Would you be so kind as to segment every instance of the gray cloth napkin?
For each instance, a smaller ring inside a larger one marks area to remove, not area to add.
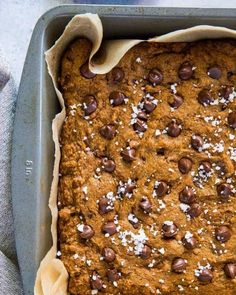
[[[0,295],[14,295],[23,294],[22,290],[20,274],[17,264],[17,260],[15,247],[12,210],[11,201],[11,190],[10,186],[11,180],[10,176],[11,152],[11,146],[13,123],[14,114],[16,97],[16,93],[13,80],[3,59],[0,50]]]

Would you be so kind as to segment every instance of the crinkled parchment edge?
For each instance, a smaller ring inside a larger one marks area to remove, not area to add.
[[[61,57],[63,52],[71,41],[78,37],[85,37],[91,40],[93,44],[92,50],[89,59],[89,66],[91,71],[100,74],[108,73],[120,60],[131,47],[145,40],[116,40],[104,42],[102,48],[102,52],[100,58],[93,58],[95,54],[99,49],[102,43],[103,33],[102,23],[98,15],[88,13],[74,16],[65,29],[60,38],[56,41],[55,45],[48,50],[45,54],[49,75],[51,76],[55,90],[62,108],[61,112],[57,114],[52,124],[53,138],[55,145],[55,158],[52,183],[49,201],[49,205],[52,216],[51,232],[52,236],[53,244],[50,250],[41,262],[37,273],[34,291],[36,295],[67,295],[68,274],[61,260],[56,258],[57,248],[57,220],[58,216],[57,201],[57,191],[59,176],[60,148],[59,145],[60,132],[65,118],[65,107],[62,95],[58,88],[57,80]],[[207,26],[204,25],[173,32],[147,40],[149,42],[189,42],[201,39],[228,38],[236,38],[236,31],[221,27]]]

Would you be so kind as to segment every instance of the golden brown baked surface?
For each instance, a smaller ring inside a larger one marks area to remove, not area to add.
[[[231,40],[209,40],[190,43],[171,43],[163,44],[143,42],[130,50],[108,75],[92,75],[85,66],[92,46],[88,40],[80,39],[71,44],[62,58],[60,80],[61,89],[65,100],[67,116],[61,132],[61,155],[58,201],[59,213],[58,228],[60,256],[69,274],[68,291],[72,294],[220,294],[236,294],[236,203],[235,198],[236,130],[236,93],[234,89],[236,82],[236,42]]]

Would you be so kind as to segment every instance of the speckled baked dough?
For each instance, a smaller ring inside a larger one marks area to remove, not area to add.
[[[113,72],[106,75],[94,75],[86,69],[86,62],[92,47],[88,40],[80,39],[71,44],[62,58],[60,80],[61,89],[65,100],[67,116],[63,126],[60,140],[61,146],[60,178],[58,200],[59,213],[58,228],[60,256],[69,274],[69,294],[202,294],[236,294],[236,220],[235,181],[236,147],[235,139],[236,109],[234,87],[236,83],[236,42],[231,40],[209,40],[190,43],[169,43],[163,44],[143,42],[127,52]]]

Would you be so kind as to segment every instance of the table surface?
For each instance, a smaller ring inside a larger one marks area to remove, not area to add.
[[[178,4],[178,7],[208,7],[212,8],[216,7],[221,8],[229,8],[236,7],[236,0],[211,0],[213,1],[205,0],[178,0],[180,1],[172,0],[136,0],[132,1],[127,0],[93,1],[84,1],[76,0],[72,1],[68,0],[65,1],[61,0],[0,0],[0,46],[10,65],[10,69],[17,86],[19,85],[21,73],[30,39],[33,29],[39,17],[47,10],[55,6],[63,4],[85,3],[94,4],[128,4],[153,5],[163,7],[176,7]]]

